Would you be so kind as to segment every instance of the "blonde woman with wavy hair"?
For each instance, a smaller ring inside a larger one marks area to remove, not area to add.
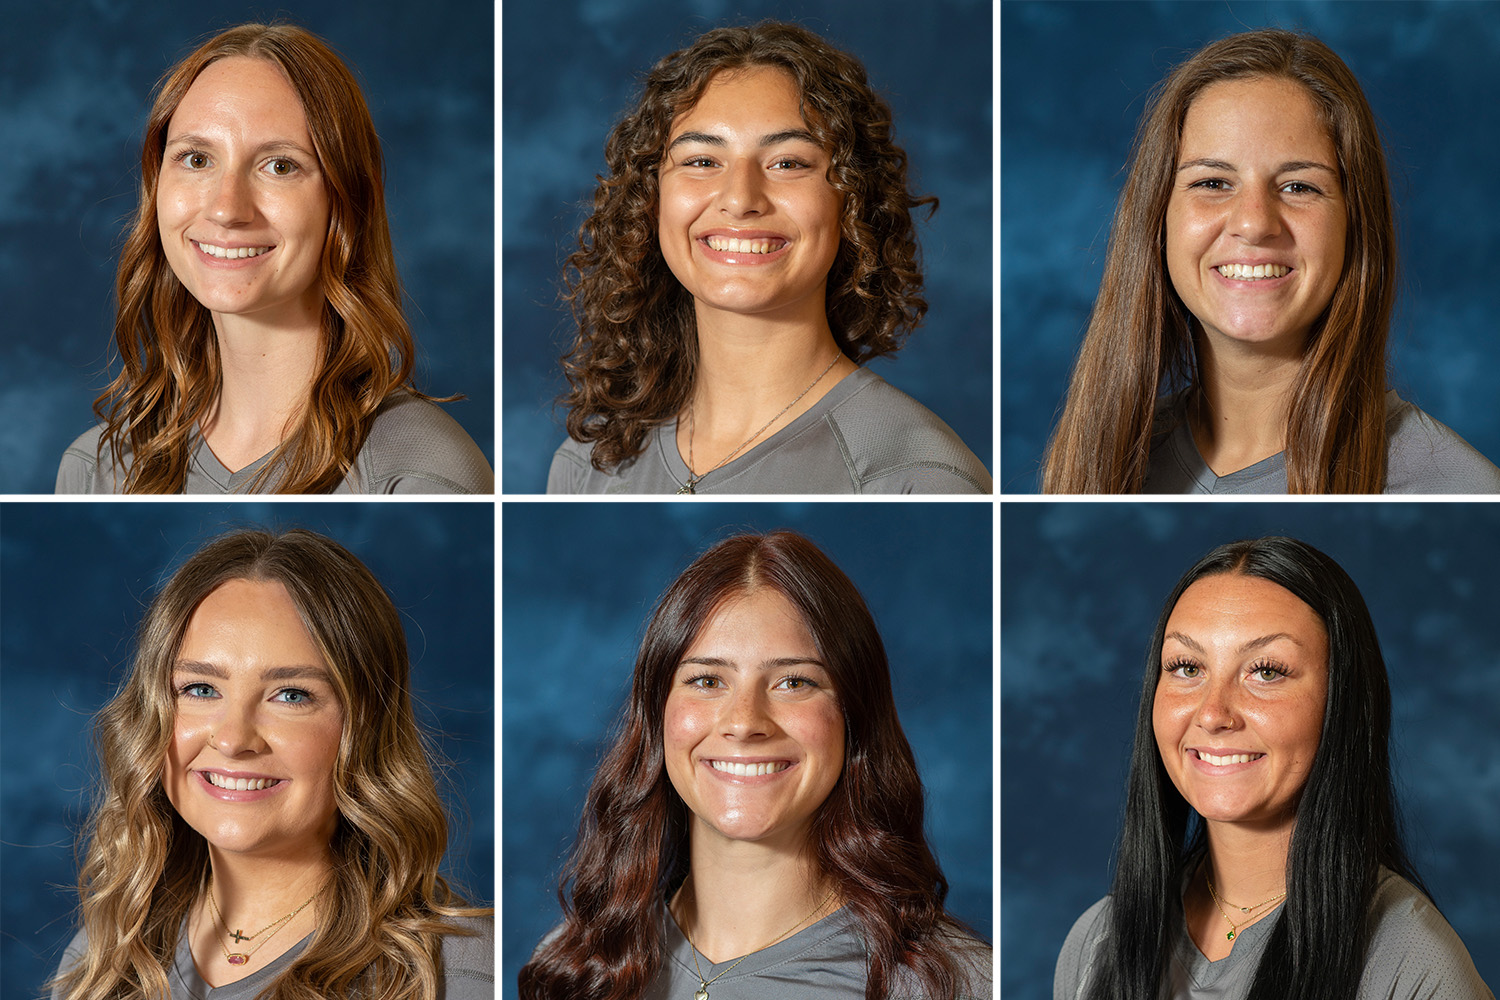
[[[1053,493],[1500,493],[1500,471],[1453,432],[1387,388],[1387,336],[1396,291],[1397,245],[1389,181],[1376,120],[1354,74],[1326,44],[1309,35],[1264,28],[1213,41],[1173,70],[1150,99],[1137,131],[1129,173],[1115,213],[1101,287],[1044,464],[1042,490]]]
[[[338,543],[302,529],[278,535],[247,529],[213,540],[189,559],[159,592],[141,623],[131,676],[95,720],[101,775],[79,881],[82,926],[51,985],[53,1000],[174,999],[207,995],[284,1000],[452,1000],[493,996],[493,911],[469,908],[437,872],[446,843],[446,822],[409,694],[407,647],[399,613],[368,569]]]
[[[118,263],[115,338],[122,370],[93,404],[101,423],[67,448],[56,480],[58,493],[493,493],[493,474],[483,454],[461,427],[412,385],[414,344],[404,313],[385,210],[381,148],[366,103],[350,70],[320,38],[294,25],[244,24],[213,37],[168,72],[157,88],[142,147],[139,203]]]

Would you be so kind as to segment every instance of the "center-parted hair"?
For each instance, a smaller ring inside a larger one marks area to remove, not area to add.
[[[162,776],[176,715],[172,675],[187,625],[201,601],[229,580],[275,581],[283,585],[326,663],[345,718],[333,776],[338,824],[332,843],[333,879],[318,903],[319,923],[308,946],[262,995],[267,1000],[337,1000],[371,995],[396,1000],[436,1000],[441,934],[459,932],[442,918],[475,914],[437,872],[447,842],[447,823],[411,703],[406,639],[399,614],[385,590],[360,561],[335,541],[295,528],[282,534],[241,530],[209,542],[180,567],[156,596],[138,630],[134,663],[126,683],[95,719],[101,775],[78,886],[88,951],[56,981],[64,1000],[103,1000],[121,997],[164,997],[183,919],[204,888],[209,874],[208,843],[179,816],[163,788]]]
[[[727,601],[762,587],[772,588],[798,609],[832,681],[844,719],[845,759],[842,774],[811,822],[810,859],[843,897],[869,949],[868,999],[884,998],[898,982],[922,984],[915,996],[954,997],[962,974],[946,936],[958,927],[942,906],[949,887],[923,835],[924,796],[913,756],[897,717],[885,652],[872,616],[852,581],[820,550],[802,535],[781,531],[728,538],[698,557],[660,597],[639,650],[628,704],[589,790],[578,836],[559,890],[564,922],[541,945],[519,975],[521,1000],[634,1000],[650,985],[662,964],[661,908],[689,873],[688,809],[669,781],[663,753],[666,699],[682,658],[701,630]]]
[[[141,150],[139,202],[121,253],[116,285],[117,309],[114,335],[123,368],[93,405],[104,426],[99,451],[112,450],[117,470],[129,467],[117,489],[134,493],[182,492],[197,424],[209,414],[221,388],[222,372],[212,317],[175,276],[164,253],[157,221],[157,191],[170,121],[190,87],[208,64],[230,56],[264,59],[278,67],[300,99],[329,201],[330,220],[322,249],[319,275],[325,300],[321,320],[322,352],[304,411],[256,481],[255,489],[273,485],[278,493],[328,493],[347,476],[384,398],[397,389],[411,390],[414,344],[404,313],[384,202],[383,160],[379,140],[358,83],[343,61],[320,37],[292,24],[243,24],[214,36],[166,73],[157,87]]]
[[[592,213],[579,230],[579,249],[568,258],[563,278],[578,332],[562,366],[569,381],[567,430],[576,441],[593,442],[592,463],[603,472],[641,453],[649,429],[675,417],[687,401],[697,363],[697,333],[693,299],[665,263],[658,234],[659,169],[674,118],[692,109],[716,73],[766,65],[787,71],[799,90],[804,123],[830,155],[829,183],[844,196],[838,252],[827,281],[827,317],[839,349],[857,364],[898,350],[926,311],[911,208],[937,204],[936,197],[915,197],[908,188],[906,153],[894,143],[891,108],[871,87],[862,63],[801,26],[769,21],[752,26],[717,28],[658,62],[647,75],[637,103],[611,132],[604,149],[608,175],[598,178]]]
[[[1085,994],[1091,1000],[1159,1000],[1167,980],[1176,928],[1183,926],[1182,886],[1207,849],[1205,827],[1167,775],[1154,734],[1153,709],[1167,623],[1180,597],[1197,579],[1222,574],[1244,574],[1279,585],[1307,604],[1324,624],[1328,638],[1328,691],[1318,749],[1298,803],[1286,870],[1286,899],[1248,993],[1249,1000],[1356,1000],[1370,930],[1366,919],[1382,865],[1425,891],[1404,850],[1398,824],[1388,751],[1391,703],[1387,673],[1372,618],[1355,583],[1334,560],[1305,542],[1281,536],[1226,543],[1207,554],[1183,575],[1163,605],[1147,656],[1133,747],[1124,820],[1111,895],[1109,931]]]
[[[1136,133],[1128,176],[1115,212],[1099,294],[1072,375],[1066,400],[1044,460],[1042,487],[1048,493],[1140,493],[1145,481],[1161,396],[1172,392],[1198,393],[1202,382],[1194,337],[1202,332],[1171,284],[1166,265],[1166,212],[1174,185],[1185,118],[1194,99],[1213,83],[1259,77],[1289,79],[1306,89],[1332,139],[1347,213],[1344,267],[1328,307],[1312,326],[1291,394],[1285,447],[1288,493],[1379,493],[1384,486],[1387,446],[1385,419],[1386,346],[1397,281],[1396,239],[1389,181],[1376,120],[1357,79],[1335,52],[1312,35],[1263,28],[1211,42],[1173,70],[1152,94]]]

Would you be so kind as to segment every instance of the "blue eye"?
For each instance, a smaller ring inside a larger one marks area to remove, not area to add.
[[[288,688],[278,692],[274,697],[286,704],[301,705],[310,703],[313,699],[311,693],[305,690]]]
[[[203,682],[194,682],[182,686],[178,691],[179,695],[194,698],[212,698],[217,696],[217,692],[210,684]]]

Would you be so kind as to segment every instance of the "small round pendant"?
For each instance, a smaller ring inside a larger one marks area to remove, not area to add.
[[[695,992],[694,996],[695,1000],[708,1000],[709,996],[708,992],[706,988],[701,988]]]
[[[1232,941],[1236,936],[1236,931],[1230,931],[1226,936],[1226,940]]]
[[[249,959],[248,955],[240,953],[232,953],[226,956],[228,962],[233,965],[242,965],[247,963]]]

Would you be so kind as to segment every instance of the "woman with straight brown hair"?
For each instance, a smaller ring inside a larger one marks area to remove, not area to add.
[[[491,910],[470,908],[438,872],[447,843],[447,822],[412,705],[408,649],[401,615],[369,569],[339,543],[296,528],[280,534],[244,529],[213,540],[190,557],[160,590],[140,624],[131,674],[95,720],[100,772],[79,878],[80,926],[51,985],[53,1000],[183,1000],[211,995],[269,1000],[479,1000],[493,997],[493,923]]]
[[[948,885],[923,833],[923,788],[894,703],[886,655],[873,618],[853,583],[808,538],[783,531],[727,538],[697,558],[659,599],[638,653],[631,691],[613,743],[597,769],[561,890],[563,922],[544,939],[518,977],[521,1000],[815,1000],[819,998],[988,999],[992,994],[991,949],[966,932],[944,907]]]
[[[158,87],[142,143],[140,200],[119,261],[115,336],[123,368],[94,404],[100,425],[79,437],[64,455],[57,481],[58,493],[488,493],[494,477],[481,451],[460,426],[411,385],[414,345],[404,314],[385,210],[381,149],[368,109],[352,73],[324,41],[297,26],[245,24],[216,35],[169,71]]]
[[[1396,238],[1389,181],[1375,118],[1354,75],[1329,47],[1310,35],[1264,28],[1214,41],[1172,71],[1147,106],[1135,139],[1131,168],[1115,214],[1101,289],[1044,464],[1043,490],[1052,493],[1500,493],[1500,471],[1452,431],[1387,389],[1387,336],[1397,286]]]

